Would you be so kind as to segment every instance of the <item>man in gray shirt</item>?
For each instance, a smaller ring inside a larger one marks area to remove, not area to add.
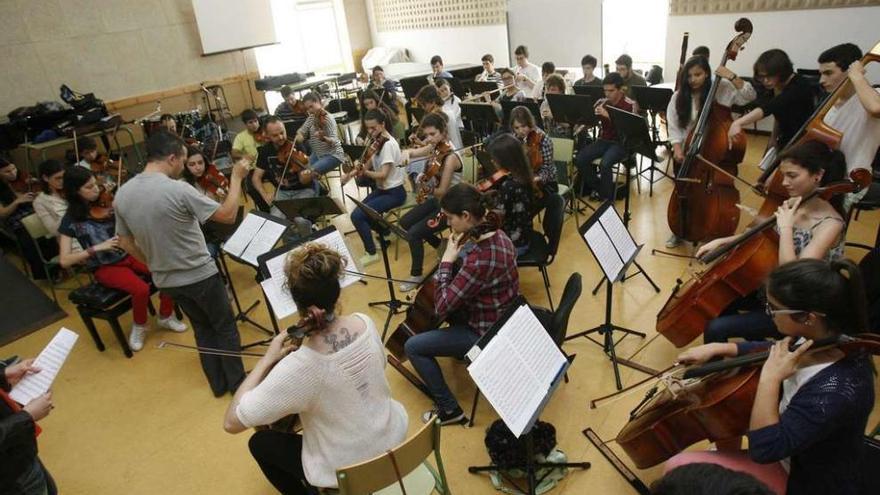
[[[115,198],[116,228],[120,247],[149,266],[156,286],[163,292],[171,295],[192,322],[197,346],[237,352],[241,350],[240,338],[223,281],[208,251],[200,225],[209,220],[230,224],[236,220],[242,180],[248,173],[247,163],[241,160],[234,165],[226,199],[222,205],[201,194],[188,183],[176,180],[182,173],[187,157],[186,146],[182,139],[172,133],[158,132],[146,142],[148,161],[142,173],[134,177],[121,187]],[[243,365],[240,357],[200,354],[201,363],[214,395],[218,397],[235,390],[245,377]]]

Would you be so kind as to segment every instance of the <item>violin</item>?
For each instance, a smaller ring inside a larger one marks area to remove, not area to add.
[[[419,179],[420,182],[417,197],[417,203],[423,203],[436,187],[435,180],[440,173],[446,156],[453,151],[452,145],[447,141],[435,145],[431,155],[426,162],[425,169]]]
[[[229,183],[225,175],[221,172],[212,164],[208,164],[205,169],[203,174],[196,179],[196,183],[209,194],[222,200],[226,197],[228,191]]]
[[[543,156],[541,152],[541,147],[542,135],[535,130],[529,132],[526,138],[526,148],[527,156],[532,167],[533,172],[537,172],[543,165]]]
[[[480,193],[485,193],[491,190],[501,183],[504,178],[510,175],[510,171],[503,169],[499,169],[490,176],[479,181],[475,186]]]
[[[827,114],[847,91],[853,87],[851,82],[847,76],[823,101],[812,115],[778,154],[772,149],[762,161],[764,171],[757,181],[756,190],[766,198],[759,209],[759,216],[770,216],[789,196],[782,183],[782,174],[777,173],[779,162],[777,157],[793,147],[805,141],[816,140],[824,143],[832,149],[839,149],[842,136],[841,132],[825,124],[824,119]],[[860,62],[864,65],[873,62],[880,61],[880,41],[865,55]],[[769,186],[765,186],[769,179]]]
[[[37,178],[31,177],[27,171],[23,169],[17,168],[17,176],[15,180],[9,183],[10,188],[17,194],[35,193],[42,192],[43,188],[42,182]]]
[[[98,181],[100,193],[96,201],[91,204],[89,210],[89,218],[96,221],[103,222],[113,221],[113,207],[114,195],[113,191],[121,182],[124,170],[121,159],[116,162],[117,166],[117,179],[115,184],[108,182],[104,176],[100,176]]]
[[[703,256],[701,260],[705,263],[717,262],[709,268],[685,283],[679,280],[671,295],[657,316],[657,331],[679,348],[688,344],[701,335],[709,321],[719,316],[731,303],[757,290],[778,264],[779,237],[773,227],[777,218],[773,215],[747,230],[735,241]],[[827,200],[836,195],[857,191],[870,183],[870,172],[856,168],[851,176],[854,180],[836,182],[815,190],[802,200],[801,205],[817,196]]]
[[[694,242],[701,242],[732,234],[737,228],[740,212],[737,206],[740,197],[731,177],[737,175],[737,166],[744,159],[747,142],[745,136],[741,134],[731,143],[728,138],[728,131],[733,121],[730,108],[715,102],[721,77],[715,77],[703,104],[697,122],[689,134],[685,144],[687,151],[684,161],[678,169],[667,209],[667,219],[671,230],[678,238]],[[725,66],[728,60],[735,60],[739,52],[752,35],[753,29],[752,23],[746,18],[740,18],[735,25],[737,35],[729,42],[720,66]],[[711,162],[717,164],[729,174],[720,174],[697,158],[699,154]]]
[[[760,352],[686,368],[672,376],[664,377],[665,387],[654,386],[636,409],[631,412],[629,420],[616,437],[616,441],[638,468],[643,469],[662,463],[691,445],[704,440],[715,441],[738,438],[749,432],[749,422],[762,366],[770,352]],[[880,353],[880,336],[872,334],[860,334],[853,337],[844,335],[839,337],[815,342],[811,350],[835,347],[847,354],[866,352],[876,355]]]
[[[298,173],[300,184],[307,185],[311,183],[313,179],[313,175],[309,173],[300,173],[309,170],[309,160],[307,155],[295,147],[294,141],[288,139],[281,147],[277,149],[276,159],[283,170],[281,181],[283,183],[285,174],[286,175],[288,170],[292,173]]]
[[[120,161],[110,159],[108,155],[104,154],[98,154],[95,159],[89,162],[91,171],[97,176],[101,176],[107,174],[119,174],[121,180],[125,176],[126,172],[122,169]]]

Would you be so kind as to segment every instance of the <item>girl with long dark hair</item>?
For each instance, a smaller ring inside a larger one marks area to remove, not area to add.
[[[121,249],[116,234],[115,216],[111,213],[107,218],[94,218],[91,210],[101,193],[93,173],[81,167],[72,167],[65,171],[63,182],[64,194],[68,204],[68,209],[61,221],[59,228],[60,264],[65,268],[73,265],[84,264],[93,271],[95,280],[102,285],[131,294],[133,323],[129,338],[129,345],[134,352],[143,348],[148,318],[147,310],[151,289],[150,284],[143,277],[149,277],[150,271],[146,265]],[[184,332],[188,327],[174,316],[172,298],[161,293],[158,325],[175,332]],[[74,252],[71,245],[74,238],[82,247],[82,251]]]
[[[533,233],[532,220],[534,206],[537,202],[536,194],[538,191],[532,171],[525,154],[522,142],[510,134],[502,134],[491,141],[488,151],[495,165],[501,170],[510,172],[492,187],[498,192],[499,200],[497,207],[502,215],[502,229],[512,241],[519,255],[523,254],[528,251],[529,243]]]

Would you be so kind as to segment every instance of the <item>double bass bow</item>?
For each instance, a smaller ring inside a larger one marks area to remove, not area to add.
[[[779,237],[773,227],[776,223],[775,214],[747,229],[737,240],[708,253],[700,259],[703,263],[716,263],[684,284],[681,279],[657,317],[657,331],[679,348],[685,346],[701,335],[709,321],[719,316],[732,302],[757,290],[773,269],[778,265]],[[870,174],[857,168],[851,176],[853,181],[839,181],[817,189],[803,199],[802,204],[817,196],[827,200],[836,195],[856,191],[870,183]]]
[[[745,136],[741,135],[731,144],[728,139],[728,130],[733,121],[730,108],[717,103],[715,99],[721,79],[716,76],[713,80],[695,125],[685,143],[687,150],[684,160],[677,172],[667,211],[667,219],[671,230],[678,238],[693,242],[701,242],[732,234],[738,225],[740,212],[736,206],[739,201],[739,193],[728,175],[720,174],[697,158],[699,154],[736,176],[737,166],[744,159],[747,142]],[[734,60],[753,32],[752,22],[745,18],[740,18],[735,25],[737,34],[728,44],[720,65],[725,66],[728,60]]]

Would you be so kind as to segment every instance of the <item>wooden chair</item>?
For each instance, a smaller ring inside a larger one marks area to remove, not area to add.
[[[33,247],[37,253],[42,263],[45,277],[49,284],[51,293],[53,300],[57,303],[57,299],[56,290],[73,290],[73,288],[67,287],[58,287],[56,282],[53,278],[53,273],[60,270],[60,254],[48,259],[41,248],[39,239],[53,239],[53,237],[36,214],[31,214],[22,218],[21,222],[31,239]],[[83,287],[77,276],[77,272],[74,268],[72,277],[79,287]],[[26,249],[23,245],[21,249]]]
[[[365,494],[384,495],[400,494],[400,477],[408,495],[421,495],[436,492],[445,495],[451,495],[445,473],[440,452],[440,435],[441,427],[439,419],[434,418],[412,437],[399,446],[388,452],[362,463],[337,469],[338,495],[361,495]],[[429,466],[428,459],[433,452],[436,468]]]

